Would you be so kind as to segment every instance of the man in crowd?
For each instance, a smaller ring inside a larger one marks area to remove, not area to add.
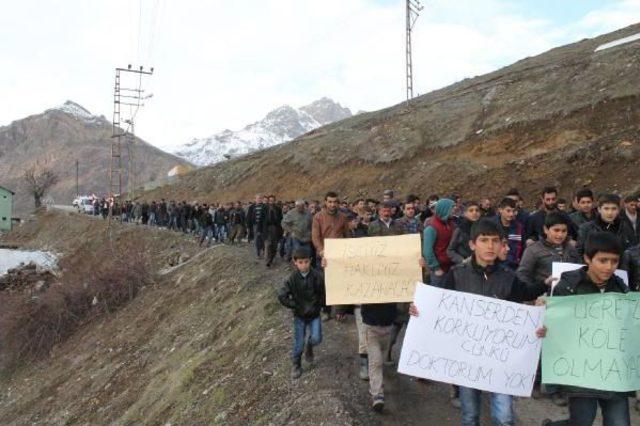
[[[282,220],[282,212],[280,208],[276,203],[276,197],[273,195],[269,195],[267,204],[264,210],[264,216],[262,224],[262,235],[264,235],[267,251],[266,266],[269,267],[272,265],[277,252],[278,243],[282,237],[283,233],[281,224]]]
[[[545,238],[544,231],[544,224],[546,213],[553,211],[558,211],[557,206],[558,190],[554,187],[545,187],[541,192],[541,206],[538,211],[529,216],[526,232],[528,246],[539,240]],[[571,239],[576,240],[578,231],[571,220],[569,230],[569,235]],[[568,216],[566,212],[562,211],[561,213]]]
[[[639,241],[640,235],[640,223],[638,217],[637,211],[638,203],[638,197],[637,193],[632,195],[629,195],[624,198],[624,208],[622,218],[627,224],[629,228],[633,229],[636,237],[636,241]]]
[[[229,213],[229,224],[230,228],[229,241],[233,244],[237,239],[239,243],[244,238],[245,232],[244,224],[246,220],[244,210],[241,202],[236,202],[238,203],[233,204],[231,209]]]
[[[263,233],[264,210],[266,209],[261,193],[255,196],[255,203],[250,206],[247,213],[247,226],[252,228],[253,232],[253,236],[255,243],[256,257],[261,258],[265,248]]]
[[[423,233],[423,256],[429,269],[429,278],[432,285],[438,285],[438,284],[452,265],[452,261],[448,256],[446,252],[452,236],[453,232],[455,226],[451,217],[454,206],[454,202],[446,198],[438,200],[434,208],[435,214],[431,219],[428,226],[425,226]]]
[[[506,237],[509,249],[505,265],[514,271],[517,269],[524,250],[524,225],[516,219],[516,212],[517,206],[516,201],[509,197],[505,197],[500,203],[498,207],[498,215],[494,220],[501,228],[502,234]]]
[[[577,192],[574,198],[577,210],[569,215],[575,226],[579,228],[584,223],[592,221],[595,217],[593,205],[594,203],[594,196],[592,190],[584,188]]]
[[[339,198],[336,192],[330,191],[325,196],[325,207],[313,217],[312,226],[312,240],[318,260],[318,264],[322,265],[322,260],[324,256],[324,241],[328,238],[346,238],[350,237],[349,221],[347,215],[339,211]],[[331,318],[331,307],[324,307],[322,316],[325,321]]]
[[[299,198],[295,203],[295,208],[287,212],[282,219],[282,227],[284,231],[289,234],[291,246],[291,252],[295,252],[297,250],[302,248],[313,254],[313,247],[311,243],[311,237],[312,217],[307,210],[305,200]]]

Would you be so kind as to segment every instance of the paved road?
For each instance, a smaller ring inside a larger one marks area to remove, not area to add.
[[[70,205],[57,205],[53,204],[55,205],[47,205],[47,210],[51,210],[51,209],[69,212],[77,213],[78,209],[74,206]]]

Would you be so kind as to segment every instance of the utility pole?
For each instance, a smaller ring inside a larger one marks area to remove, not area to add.
[[[132,177],[135,167],[132,163],[133,158],[130,145],[135,140],[134,127],[135,117],[140,107],[145,105],[141,102],[152,95],[144,96],[145,91],[142,87],[142,76],[153,75],[154,67],[147,71],[141,65],[137,70],[128,64],[127,68],[115,68],[114,103],[112,126],[112,133],[111,154],[109,174],[109,195],[114,201],[121,197],[123,190],[123,176],[122,143],[127,143],[128,153],[128,180],[129,192],[133,187]],[[122,80],[126,76],[137,78],[137,87],[123,87]],[[121,109],[123,105],[129,107],[131,113],[124,117]],[[127,125],[125,129],[121,127],[122,122]]]
[[[413,74],[412,51],[412,29],[419,16],[419,12],[423,10],[423,6],[421,5],[420,0],[406,0],[406,87],[407,103],[413,98]]]

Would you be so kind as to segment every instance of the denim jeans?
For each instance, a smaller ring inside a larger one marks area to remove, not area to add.
[[[303,242],[294,237],[290,237],[290,253],[292,253],[297,250],[299,249],[303,249],[308,250],[308,251],[312,256],[313,254],[313,248],[311,242]]]
[[[462,416],[462,426],[480,426],[480,417],[481,397],[482,391],[464,387],[459,388]],[[513,409],[513,398],[509,395],[490,393],[490,404],[492,425],[497,426],[506,426],[515,424],[515,419]]]
[[[439,288],[444,278],[445,274],[439,276],[435,274],[435,271],[431,271],[429,275],[430,283],[431,285]]]
[[[177,216],[172,216],[169,216],[169,220],[168,227],[170,229],[174,229],[178,227],[177,218]]]
[[[257,256],[261,256],[265,249],[265,244],[261,226],[258,225],[254,225],[254,234],[256,253]]]
[[[599,404],[602,411],[603,426],[630,426],[630,418],[628,398],[624,396],[622,397],[614,397],[611,399],[602,399],[591,397],[569,397],[569,406],[570,418],[550,423],[553,426],[589,426],[593,425]]]
[[[309,337],[308,344],[315,346],[321,343],[322,337],[321,321],[319,316],[312,319],[305,319],[295,316],[294,317],[294,344],[292,354],[293,361],[300,359],[304,349],[307,327],[309,330]]]
[[[212,225],[206,225],[208,226],[201,227],[200,236],[200,245],[202,245],[205,240],[208,240],[208,244],[210,244],[210,242],[213,237],[214,232],[213,227]]]
[[[227,237],[228,234],[227,229],[227,225],[225,224],[215,224],[216,231],[216,240],[219,242],[224,242]]]

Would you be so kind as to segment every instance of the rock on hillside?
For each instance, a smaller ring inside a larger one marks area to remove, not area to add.
[[[257,191],[273,191],[286,199],[301,195],[319,195],[331,188],[348,195],[379,195],[384,188],[393,187],[403,193],[454,192],[475,196],[496,196],[504,193],[506,187],[516,186],[530,195],[545,183],[559,184],[564,195],[583,184],[599,189],[634,190],[637,180],[633,165],[640,157],[639,125],[640,121],[640,41],[635,40],[598,50],[599,46],[640,33],[639,24],[615,32],[554,49],[485,75],[465,80],[417,98],[409,105],[401,104],[381,111],[366,113],[315,130],[291,142],[189,174],[174,184],[150,193],[148,197],[181,195],[194,199],[214,194],[217,199],[249,198]]]
[[[285,105],[270,112],[261,120],[249,125],[238,131],[227,130],[204,139],[195,139],[183,146],[176,149],[175,154],[195,164],[202,166],[213,164],[232,158],[287,142],[318,127],[344,119],[352,116],[351,111],[328,98],[323,98],[298,109]]]
[[[21,180],[25,168],[37,162],[48,166],[58,174],[60,181],[48,194],[59,204],[70,204],[76,192],[75,162],[79,159],[79,185],[81,193],[107,194],[108,188],[107,176],[109,168],[112,124],[102,116],[93,115],[83,107],[68,100],[64,105],[13,122],[7,126],[0,127],[0,185],[16,191],[15,208],[16,214],[20,215],[32,210],[33,202]],[[137,138],[133,150],[137,173],[135,179],[137,184],[163,179],[171,168],[177,165],[188,165],[188,162],[158,149]],[[124,148],[123,169],[127,170],[128,159],[127,150]],[[127,180],[126,173],[124,182],[126,186]]]

